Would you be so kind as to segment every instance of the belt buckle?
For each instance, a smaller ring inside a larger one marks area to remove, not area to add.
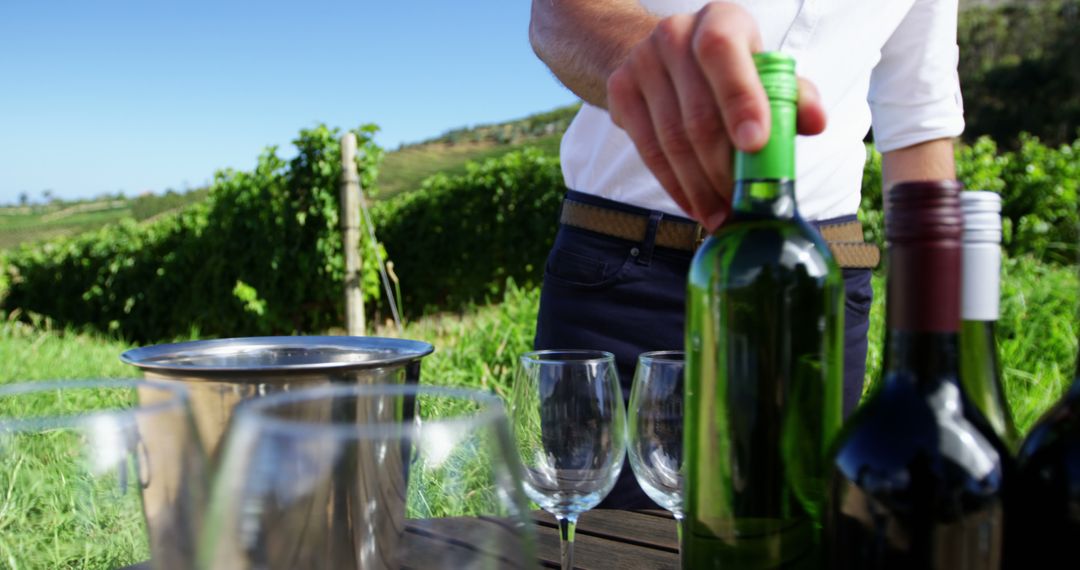
[[[693,249],[696,251],[702,244],[709,234],[701,224],[697,224],[695,232],[694,244]]]

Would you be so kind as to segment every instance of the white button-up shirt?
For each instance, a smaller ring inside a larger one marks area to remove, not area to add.
[[[960,135],[964,126],[961,93],[957,74],[958,50],[956,42],[957,0],[733,0],[755,16],[766,50],[779,50],[796,58],[797,72],[818,86],[827,115],[827,129],[820,135],[798,138],[796,146],[796,192],[800,211],[806,219],[821,220],[855,213],[859,207],[861,179],[866,153],[862,140],[872,125],[876,146],[882,153],[931,140]],[[562,140],[561,157],[566,187],[642,207],[685,216],[644,165],[626,133],[613,124],[605,110],[585,104]],[[639,0],[644,7],[660,16],[696,11],[707,3],[703,0]]]

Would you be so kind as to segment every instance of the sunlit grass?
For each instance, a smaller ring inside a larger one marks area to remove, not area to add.
[[[0,323],[0,384],[50,379],[73,379],[139,377],[137,371],[119,361],[119,354],[130,347],[127,343],[92,334],[79,334],[69,330],[55,328],[40,320],[35,326],[9,319]]]
[[[0,568],[112,569],[146,560],[149,553],[140,493],[140,473],[124,450],[128,448],[120,434],[134,433],[129,423],[126,428],[99,415],[97,421],[81,420],[74,415],[128,408],[135,404],[133,389],[101,387],[76,391],[55,389],[0,396]]]
[[[1005,260],[1003,270],[1001,312],[996,331],[1005,393],[1018,430],[1024,435],[1049,406],[1059,398],[1072,381],[1077,352],[1077,303],[1080,282],[1075,268],[1049,265],[1025,257]],[[880,380],[885,319],[884,278],[875,274],[873,281],[875,295],[871,316],[869,352],[867,363],[867,392]]]
[[[1078,275],[1073,268],[1046,265],[1026,258],[1006,261],[1002,292],[1002,314],[997,331],[1005,388],[1018,427],[1023,433],[1061,394],[1071,381],[1076,352]],[[20,499],[17,495],[35,484],[45,485],[39,473],[56,459],[0,453],[0,568],[105,568],[146,551],[140,540],[142,519],[130,517],[130,505],[118,510],[111,519],[118,529],[107,536],[90,534],[73,513],[70,497],[81,484],[73,467],[66,486],[46,488],[46,498]],[[423,361],[423,384],[473,388],[507,397],[518,356],[531,349],[539,297],[536,289],[522,289],[511,285],[500,302],[473,308],[462,313],[430,317],[407,324],[403,336],[433,343],[437,351]],[[119,362],[118,355],[130,345],[113,339],[51,327],[41,321],[35,327],[5,319],[0,324],[0,384],[47,379],[137,376],[136,371]],[[483,511],[487,506],[463,504],[461,497],[437,492],[438,481],[447,479],[447,473],[435,470],[415,476],[416,490],[427,489],[426,504],[412,513],[447,514]],[[874,277],[875,299],[872,310],[868,364],[868,385],[879,379],[884,318],[883,278],[879,275]],[[456,459],[439,469],[450,468],[465,482],[488,476]],[[76,556],[60,552],[52,545],[77,543],[87,548]],[[35,520],[33,534],[11,534],[12,524],[25,528],[30,518]],[[28,551],[41,555],[31,564],[14,562]],[[476,500],[489,503],[492,497],[477,495]],[[478,446],[477,457],[488,453]]]

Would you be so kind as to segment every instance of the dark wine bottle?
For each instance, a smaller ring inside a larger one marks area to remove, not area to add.
[[[828,447],[842,422],[843,279],[823,240],[797,211],[794,187],[794,151],[798,86],[791,57],[765,52],[753,57],[772,108],[771,138],[763,150],[753,154],[736,153],[732,220],[701,245],[691,265],[688,287],[684,445],[684,536],[683,568],[769,568],[820,566],[820,516],[824,503],[828,471]]]
[[[1005,481],[1009,467],[1005,447],[964,393],[958,371],[961,291],[962,223],[958,181],[902,183],[890,190],[886,212],[887,265],[887,343],[882,384],[845,425],[837,440],[825,524],[825,544],[829,568],[941,568],[946,570],[1001,567],[1004,544]]]
[[[960,369],[962,384],[972,403],[980,411],[996,434],[1001,438],[1011,452],[1015,452],[1020,442],[1002,385],[995,331],[995,324],[999,315],[1001,256],[1000,246],[1002,233],[1001,220],[1001,197],[996,193],[981,191],[963,191],[961,197],[964,220],[963,248],[961,352]]]
[[[1033,426],[1020,448],[1017,458],[1016,506],[1010,513],[1010,529],[1009,558],[1010,566],[1020,568],[1048,568],[1075,565],[1075,541],[1080,539],[1080,357],[1078,357],[1076,376],[1070,388]]]

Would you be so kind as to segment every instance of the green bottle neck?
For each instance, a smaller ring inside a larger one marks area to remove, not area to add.
[[[755,153],[736,151],[734,159],[734,174],[735,182],[733,206],[736,215],[763,216],[786,218],[794,217],[797,213],[794,189],[795,173],[795,147],[797,112],[797,105],[793,100],[771,99],[771,127],[769,140],[761,150]]]
[[[1021,439],[1012,418],[1002,383],[996,345],[994,327],[995,321],[967,320],[962,321],[960,334],[961,382],[969,399],[979,410],[999,437],[1014,449],[1019,445]]]
[[[735,219],[758,218],[769,218],[792,219],[798,215],[793,180],[739,180],[735,182],[733,208]]]

